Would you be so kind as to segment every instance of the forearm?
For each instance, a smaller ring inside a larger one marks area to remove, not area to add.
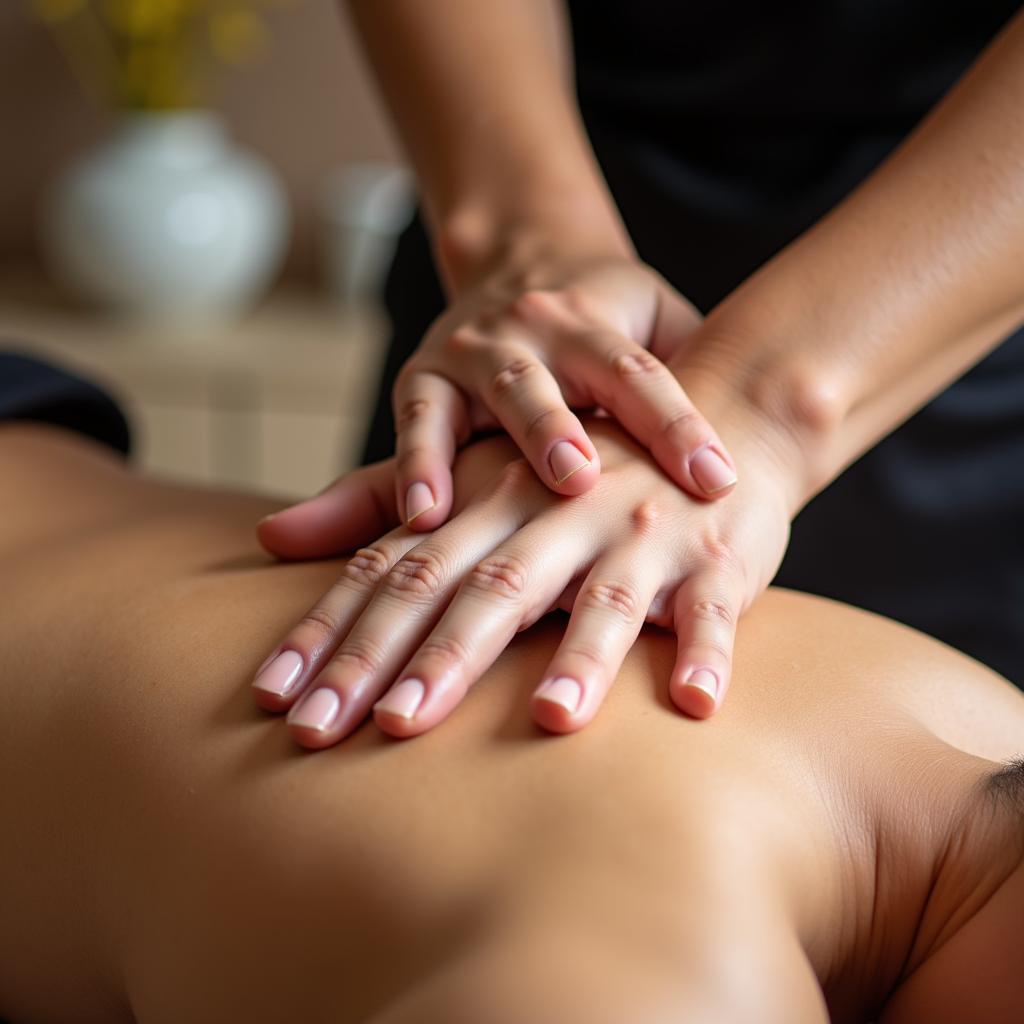
[[[348,0],[350,8],[419,181],[423,201],[448,288],[453,291],[504,256],[509,245],[544,246],[546,240],[579,243],[593,249],[629,251],[629,243],[587,141],[572,91],[570,50],[564,6],[559,0],[431,0]]]
[[[708,319],[697,345],[684,357],[679,376],[707,396],[700,406],[714,423],[716,405],[728,405],[723,390],[758,410],[786,439],[794,458],[794,504],[798,507],[864,451],[999,343],[1024,317],[1024,17],[1019,15],[958,85],[890,159],[840,206],[739,288]]]

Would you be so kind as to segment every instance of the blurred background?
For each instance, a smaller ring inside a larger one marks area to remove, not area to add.
[[[345,14],[329,0],[7,0],[0,7],[0,344],[52,356],[107,383],[128,406],[141,464],[180,478],[248,485],[290,496],[316,491],[358,457],[384,354],[387,327],[376,303],[391,248],[411,211],[411,186]]]

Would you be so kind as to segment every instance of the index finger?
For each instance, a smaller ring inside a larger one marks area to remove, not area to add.
[[[405,524],[416,531],[433,530],[447,519],[451,509],[453,489],[451,467],[460,437],[464,439],[468,432],[468,415],[465,402],[457,387],[444,377],[430,371],[411,371],[397,379],[394,392],[396,431],[396,463],[395,490],[397,507]]]
[[[419,537],[404,530],[399,530],[356,552],[343,567],[338,579],[287,634],[259,669],[251,685],[254,699],[263,709],[281,711],[289,707],[304,689],[328,662],[372,597],[378,585],[399,559],[418,543]]]
[[[710,424],[697,409],[669,368],[642,346],[615,331],[590,330],[566,338],[560,357],[566,373],[574,374],[629,433],[648,449],[664,471],[689,494],[702,499],[716,499],[728,493],[737,481],[737,474],[725,447]]]

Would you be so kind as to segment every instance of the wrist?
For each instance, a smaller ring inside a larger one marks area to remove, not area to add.
[[[859,325],[840,299],[844,290],[830,280],[830,268],[820,259],[807,259],[797,242],[756,272],[712,311],[672,366],[706,417],[718,430],[715,409],[721,407],[723,417],[735,416],[763,437],[755,443],[769,450],[786,478],[793,514],[884,433],[873,415],[864,416],[863,372],[857,357],[864,344]],[[707,409],[697,401],[705,393]]]
[[[549,181],[507,190],[498,202],[485,195],[466,196],[434,219],[432,234],[436,259],[449,295],[455,296],[496,271],[504,270],[526,276],[533,267],[542,275],[543,267],[602,258],[635,258],[635,251],[620,217],[603,183],[581,188],[578,183]]]

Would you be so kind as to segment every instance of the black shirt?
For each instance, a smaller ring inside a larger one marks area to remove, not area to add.
[[[888,0],[805,0],[790,4],[569,0],[579,102],[597,153],[642,256],[669,277],[702,309],[709,309],[754,269],[817,220],[869,173],[940,99],[1018,9],[1006,0],[943,3]],[[702,267],[694,267],[694,249],[701,253]]]

